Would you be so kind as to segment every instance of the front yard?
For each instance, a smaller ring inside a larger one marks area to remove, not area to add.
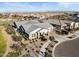
[[[6,45],[4,36],[2,32],[2,28],[0,26],[0,56],[3,56],[4,52],[5,54]]]

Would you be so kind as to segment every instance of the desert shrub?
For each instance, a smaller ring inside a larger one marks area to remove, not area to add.
[[[6,26],[6,31],[9,35],[10,34],[16,35],[16,33],[14,29],[11,25],[7,25],[9,26]]]
[[[21,46],[17,44],[13,44],[13,45],[9,47],[15,51],[20,52],[22,51],[22,47]]]
[[[13,35],[12,37],[14,41],[21,41],[22,39],[22,37],[20,36]]]
[[[41,38],[41,41],[46,41],[47,40],[43,35],[39,38]]]
[[[19,56],[19,52],[9,52],[7,56],[8,57],[18,57]]]
[[[54,41],[55,40],[54,36],[49,36],[50,41]]]
[[[53,41],[56,43],[58,43],[58,41]]]

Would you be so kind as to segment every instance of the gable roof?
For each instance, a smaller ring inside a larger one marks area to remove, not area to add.
[[[33,20],[31,21],[26,21],[16,22],[16,24],[18,27],[21,26],[24,28],[26,33],[29,34],[33,31],[37,32],[38,31],[42,29],[47,29],[51,27],[52,27],[52,25],[46,22],[45,23],[41,23],[38,21]]]
[[[45,21],[51,24],[60,26],[61,25],[66,25],[66,23],[70,23],[74,21],[68,20],[60,20],[56,19],[53,19]]]
[[[52,27],[52,25],[46,22],[44,23],[33,24],[41,28],[47,29],[51,27]]]
[[[33,31],[39,28],[38,26],[31,24],[27,25],[22,25],[25,30],[25,32],[29,34]]]
[[[17,26],[18,29],[19,27],[19,26],[24,24],[28,22],[26,21],[18,21],[20,22],[15,22]]]
[[[33,20],[30,21],[23,21],[15,22],[18,28],[19,28],[20,25],[26,25],[38,23],[40,22]]]

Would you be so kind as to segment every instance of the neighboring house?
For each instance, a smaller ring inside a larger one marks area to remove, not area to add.
[[[25,38],[33,39],[38,38],[40,38],[41,35],[43,35],[47,34],[55,29],[55,30],[60,31],[66,29],[66,28],[73,29],[79,28],[79,23],[77,22],[75,22],[67,20],[56,20],[52,19],[54,20],[48,20],[44,22],[40,22],[36,20],[24,21],[14,22],[14,26],[16,27],[20,34],[23,34],[21,35]]]
[[[79,22],[77,22],[69,20],[64,20],[52,19],[54,20],[50,20],[46,21],[48,22],[54,26],[55,27],[59,29],[57,30],[61,29],[59,30],[63,29],[67,28],[67,27],[71,29],[74,29],[79,28]]]
[[[25,38],[33,39],[38,38],[40,38],[41,35],[43,35],[47,34],[53,30],[53,26],[50,24],[46,22],[45,23],[41,23],[38,21],[33,20],[29,21],[26,21],[14,22],[14,25],[17,29],[23,36]]]

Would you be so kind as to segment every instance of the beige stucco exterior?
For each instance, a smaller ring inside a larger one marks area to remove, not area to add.
[[[44,35],[44,34],[46,34],[50,32],[53,31],[53,27],[47,29],[41,29],[40,27],[39,29],[36,29],[40,31],[36,32],[36,30],[35,31],[33,31],[29,34],[29,39],[34,39],[38,37],[39,38],[40,37],[40,34]],[[41,29],[41,30],[40,30]]]

